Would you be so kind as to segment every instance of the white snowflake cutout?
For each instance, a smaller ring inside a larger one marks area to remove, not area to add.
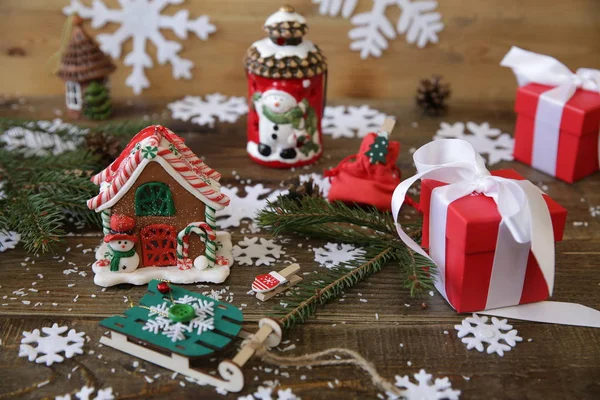
[[[231,201],[231,206],[227,207],[222,210],[217,211],[216,215],[218,224],[222,229],[234,227],[239,227],[243,219],[254,219],[258,211],[265,207],[268,201],[274,201],[280,192],[265,187],[261,184],[257,184],[253,186],[245,186],[246,196],[241,198],[238,194],[239,188],[235,187],[230,188],[226,187],[221,187],[221,192],[229,197]],[[268,196],[264,196],[270,193],[272,193]]]
[[[52,120],[45,120],[33,122],[24,126],[8,127],[0,137],[0,142],[4,142],[6,150],[18,150],[22,152],[27,156],[36,156],[57,155],[67,151],[75,150],[81,143],[88,130],[62,121],[61,119],[56,119]],[[68,138],[55,132],[64,131],[68,133]]]
[[[165,302],[158,306],[151,306],[148,319],[145,323],[142,329],[154,334],[162,334],[170,338],[174,342],[180,341],[186,339],[185,333],[196,330],[198,335],[214,329],[214,302],[198,298],[189,295],[185,295],[173,300],[174,303],[190,305],[194,309],[195,317],[189,321],[184,323],[180,322],[175,322],[166,316],[168,313],[170,306]]]
[[[323,248],[313,248],[315,255],[314,260],[323,266],[329,269],[343,266],[341,267],[351,268],[342,264],[344,264],[357,259],[361,259],[366,253],[365,249],[357,248],[353,245],[340,243],[334,243],[328,242]]]
[[[86,385],[81,388],[79,392],[75,393],[75,397],[80,400],[90,400],[90,397],[94,391],[94,387],[91,387]]]
[[[420,1],[406,0],[374,0],[371,10],[352,16],[351,23],[356,27],[349,31],[348,35],[351,40],[350,49],[354,51],[359,51],[362,59],[370,57],[380,57],[383,51],[388,48],[388,40],[396,38],[396,33],[406,35],[407,43],[416,44],[418,48],[423,48],[429,43],[438,43],[438,34],[445,26],[441,21],[441,14],[434,11],[438,5],[437,1],[433,0]],[[395,28],[386,15],[387,8],[394,5],[398,6],[402,11]]]
[[[42,336],[39,329],[36,329],[32,332],[23,332],[19,353],[19,357],[28,357],[29,361],[34,361],[37,363],[45,363],[47,366],[64,361],[64,358],[71,358],[76,354],[83,354],[82,348],[84,344],[84,332],[77,332],[73,329],[69,330],[66,336],[61,336],[69,329],[66,326],[60,327],[55,323],[50,327],[43,327],[42,332],[47,336]],[[31,346],[30,343],[37,343],[36,347]],[[59,354],[64,352],[64,357]]]
[[[272,387],[264,386],[259,386],[255,393],[240,397],[238,397],[238,400],[255,400],[253,399],[262,400],[302,400],[294,394],[290,388],[286,389],[279,389],[277,392],[277,397],[273,397],[274,390]]]
[[[415,376],[416,384],[412,382],[408,376],[396,376],[395,386],[402,388],[402,393],[400,397],[388,391],[388,400],[396,400],[400,399],[411,400],[459,400],[460,390],[452,390],[451,383],[447,377],[441,379],[437,378],[432,382],[432,375],[421,369]]]
[[[150,332],[154,334],[157,334],[164,329],[170,326],[171,322],[167,317],[159,316],[153,319],[148,319],[142,328],[142,329]]]
[[[487,155],[487,164],[491,166],[501,161],[513,161],[514,140],[508,133],[502,133],[500,129],[491,128],[488,122],[477,124],[473,122],[467,122],[466,127],[469,133],[465,132],[465,124],[461,122],[450,124],[442,121],[439,129],[433,138],[434,140],[452,138],[456,138],[464,140],[470,143],[478,153]]]
[[[283,389],[281,389],[277,391],[277,400],[301,400],[300,398],[293,393],[291,388],[290,388],[282,390]]]
[[[189,20],[189,13],[187,9],[180,10],[173,15],[163,15],[163,11],[167,6],[181,4],[184,0],[137,0],[119,1],[121,9],[108,8],[103,0],[94,0],[91,7],[83,5],[80,0],[71,0],[71,4],[63,9],[63,14],[70,15],[76,13],[82,18],[91,20],[93,29],[101,28],[108,23],[115,23],[121,25],[114,33],[99,34],[96,38],[100,44],[102,50],[114,58],[120,58],[124,43],[131,38],[133,44],[132,51],[124,57],[124,65],[132,67],[132,71],[126,80],[126,85],[133,88],[135,95],[140,94],[142,90],[150,87],[150,83],[145,74],[145,69],[154,65],[147,48],[148,42],[152,43],[156,49],[157,60],[160,65],[170,63],[172,67],[172,74],[175,79],[192,79],[191,69],[195,66],[191,60],[181,58],[178,54],[183,48],[179,42],[167,40],[161,31],[170,30],[180,39],[186,39],[190,31],[203,40],[207,40],[209,35],[216,31],[215,26],[210,23],[208,16],[203,15],[194,20]]]
[[[221,122],[235,123],[239,117],[246,114],[248,110],[246,97],[228,97],[219,93],[207,94],[203,100],[200,96],[187,96],[183,99],[172,103],[167,106],[172,112],[172,118],[187,121],[191,119],[191,122],[200,125],[206,125],[213,127],[217,118]]]
[[[286,252],[282,250],[282,246],[275,244],[273,240],[264,238],[252,237],[254,238],[243,237],[245,238],[233,247],[233,255],[237,263],[241,265],[252,265],[259,266],[264,265],[269,266],[278,259]]]
[[[337,16],[341,14],[343,18],[350,18],[354,11],[356,7],[358,0],[313,0],[313,4],[319,4],[319,13],[322,15],[327,15],[333,17]]]
[[[186,339],[185,332],[192,332],[192,326],[186,323],[176,322],[177,323],[172,323],[168,325],[162,329],[162,334],[170,338],[174,342],[181,341]]]
[[[19,233],[12,231],[0,231],[0,252],[3,252],[9,249],[14,249],[20,241],[21,237]]]
[[[465,318],[460,325],[455,325],[455,329],[458,331],[457,337],[462,338],[462,342],[466,344],[469,350],[474,348],[480,352],[484,351],[484,343],[488,343],[487,352],[489,354],[495,353],[502,357],[505,351],[510,351],[512,347],[515,347],[517,342],[524,340],[518,336],[518,331],[508,324],[506,319],[500,320],[495,317],[491,317],[491,324],[488,324],[488,316],[481,317],[475,313],[470,317]]]
[[[170,307],[167,303],[168,302],[164,302],[158,306],[150,306],[149,309],[149,316],[158,315],[163,315],[168,314],[168,311]]]
[[[353,106],[326,106],[322,121],[323,134],[332,136],[333,139],[342,138],[352,138],[357,137],[362,138],[371,132],[378,130],[381,126],[386,118],[386,114],[365,105],[359,107]]]
[[[113,389],[110,387],[98,390],[96,396],[92,398],[91,396],[95,389],[87,385],[82,387],[79,391],[75,393],[75,397],[79,400],[114,400],[115,398],[113,393]],[[72,396],[69,394],[61,396],[56,396],[54,400],[72,400]]]

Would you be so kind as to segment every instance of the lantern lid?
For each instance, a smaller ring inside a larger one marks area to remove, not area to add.
[[[296,12],[293,7],[286,5],[268,17],[263,26],[268,35],[268,37],[253,43],[246,53],[244,62],[249,73],[269,78],[282,79],[298,79],[309,78],[324,73],[327,68],[325,58],[318,47],[308,40],[303,40],[303,36],[307,33],[308,29],[305,18]]]
[[[268,17],[263,26],[263,28],[272,41],[280,45],[292,45],[302,43],[302,38],[308,30],[308,26],[304,17],[296,12],[295,12],[294,8],[288,5],[284,5],[279,10]]]

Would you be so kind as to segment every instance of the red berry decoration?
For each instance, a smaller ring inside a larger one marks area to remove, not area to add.
[[[157,284],[157,289],[160,293],[165,294],[169,293],[172,290],[167,282],[161,282]]]

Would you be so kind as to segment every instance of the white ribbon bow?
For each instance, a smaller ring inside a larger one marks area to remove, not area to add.
[[[600,70],[584,68],[580,68],[574,73],[566,66],[554,58],[548,56],[527,51],[513,46],[499,65],[511,68],[516,76],[520,87],[529,83],[535,83],[556,87],[541,94],[538,104],[535,117],[534,137],[532,159],[532,166],[555,177],[561,120],[564,107],[578,89],[600,93]]]
[[[392,200],[392,210],[400,238],[414,251],[434,261],[438,267],[437,288],[445,297],[445,223],[449,204],[474,192],[480,193],[493,199],[496,203],[502,219],[498,242],[504,248],[495,252],[494,265],[486,309],[518,304],[522,289],[519,285],[519,280],[523,281],[525,268],[530,247],[537,260],[548,287],[548,292],[552,293],[554,282],[554,241],[552,223],[548,209],[540,190],[528,181],[520,181],[492,176],[486,168],[483,160],[468,142],[456,139],[444,139],[428,143],[417,150],[413,156],[418,173],[396,187]],[[430,234],[430,256],[411,238],[405,233],[397,221],[398,215],[408,189],[419,179],[432,179],[449,184],[435,189],[432,199],[430,220],[438,225],[431,225]],[[521,263],[516,268],[522,271],[520,278],[511,276],[511,271],[515,271],[515,263]],[[493,285],[495,275],[497,279]]]
[[[393,195],[391,208],[400,238],[414,251],[434,261],[438,267],[438,275],[436,279],[436,287],[445,298],[445,240],[438,240],[437,250],[434,249],[431,235],[441,235],[445,239],[445,228],[439,232],[430,231],[430,247],[431,257],[411,238],[402,229],[398,221],[398,215],[409,188],[419,179],[431,179],[448,183],[448,185],[434,189],[435,197],[432,192],[432,201],[442,201],[448,204],[457,199],[474,192],[478,192],[495,199],[502,220],[499,232],[498,244],[507,238],[500,238],[505,234],[515,241],[511,246],[517,248],[517,254],[524,249],[527,257],[530,249],[536,258],[548,286],[549,294],[553,291],[555,262],[554,247],[554,236],[549,212],[540,190],[528,181],[518,181],[491,176],[482,159],[468,142],[456,139],[443,139],[426,144],[416,151],[413,156],[418,173],[397,186]],[[497,308],[487,307],[479,313],[523,320],[600,328],[600,311],[578,304],[547,301]],[[493,292],[491,286],[488,295],[488,306],[492,297],[492,303],[501,304],[503,297],[515,298],[511,288],[522,289],[510,273],[512,250],[496,248],[491,281],[494,281],[494,274],[501,273],[500,281],[510,282],[510,287],[504,287],[498,292]],[[443,219],[445,227],[446,215],[432,215],[435,207],[431,206],[430,221]],[[447,210],[447,207],[437,207],[438,210]]]
[[[580,68],[574,73],[567,67],[559,61],[552,57],[524,50],[513,46],[503,59],[499,65],[511,68],[516,75],[519,86],[525,85],[529,83],[536,83],[551,86],[559,86],[563,89],[565,94],[570,92],[569,99],[577,88],[600,93],[600,70],[585,68]]]

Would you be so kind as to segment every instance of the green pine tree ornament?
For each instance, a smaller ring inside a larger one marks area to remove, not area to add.
[[[104,120],[110,117],[112,113],[112,104],[110,98],[108,89],[101,83],[97,81],[92,81],[85,90],[84,101],[84,115],[88,118],[94,120]]]
[[[388,135],[385,131],[377,135],[374,142],[370,145],[370,149],[364,154],[370,158],[370,163],[373,164],[380,163],[385,164],[388,151]]]

